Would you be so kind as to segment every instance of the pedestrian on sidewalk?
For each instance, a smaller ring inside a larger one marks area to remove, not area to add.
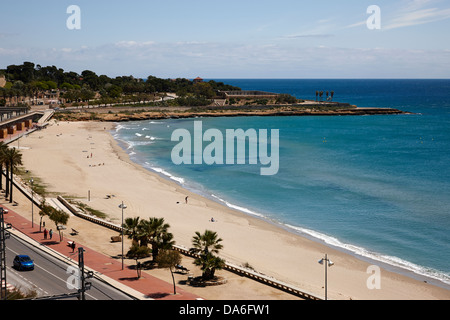
[[[49,234],[50,239],[52,239],[53,231],[54,230],[50,229]]]
[[[75,251],[75,247],[76,247],[75,241],[73,241],[71,245],[72,249],[72,253],[73,252]]]
[[[46,228],[44,230],[44,239],[47,239],[47,234],[48,232]]]

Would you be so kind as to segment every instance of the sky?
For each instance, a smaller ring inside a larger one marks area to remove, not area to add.
[[[450,1],[446,0],[276,0],[230,0],[226,1],[208,0],[130,0],[126,1],[108,0],[45,0],[35,1],[15,0],[2,3],[0,7],[0,70],[11,64],[22,64],[25,60],[43,66],[54,65],[67,71],[81,72],[86,69],[112,77],[126,75],[145,78],[150,75],[162,78],[194,78],[198,76],[208,79],[253,78],[436,78],[450,78]],[[79,11],[67,10],[73,5],[77,6]],[[375,5],[378,11],[370,10]]]

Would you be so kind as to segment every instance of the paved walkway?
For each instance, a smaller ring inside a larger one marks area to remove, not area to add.
[[[115,259],[94,251],[80,243],[77,243],[76,251],[80,246],[85,249],[84,258],[85,267],[95,271],[95,275],[105,279],[114,286],[122,290],[139,299],[162,300],[195,300],[201,298],[182,289],[177,287],[176,295],[173,294],[173,284],[164,281],[146,274],[142,273],[142,277],[138,279],[136,271],[131,269],[125,264],[123,271],[122,264],[120,259]],[[5,220],[5,225],[9,222],[12,226],[12,233],[26,236],[34,240],[35,245],[48,249],[56,255],[60,255],[77,259],[77,255],[74,255],[71,248],[67,245],[67,241],[73,240],[65,235],[63,242],[58,242],[59,238],[58,232],[54,232],[52,240],[44,239],[43,233],[39,232],[39,225],[35,223],[33,229],[31,222],[18,214],[10,207],[5,207],[9,212],[4,214]],[[78,263],[78,261],[73,262]]]

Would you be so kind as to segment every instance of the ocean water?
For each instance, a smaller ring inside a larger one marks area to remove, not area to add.
[[[415,113],[406,115],[303,117],[249,117],[186,119],[119,123],[113,134],[135,162],[168,178],[176,181],[184,187],[251,215],[255,215],[279,225],[293,232],[297,232],[365,257],[436,279],[446,284],[450,283],[450,80],[285,80],[215,79],[241,88],[291,94],[299,98],[315,99],[315,90],[334,90],[334,101],[346,102],[363,107],[391,107]],[[272,176],[260,176],[261,165],[213,165],[174,165],[171,159],[171,151],[178,142],[170,141],[174,129],[187,129],[193,134],[194,121],[202,121],[203,129],[215,128],[225,133],[227,129],[279,129],[279,172]]]

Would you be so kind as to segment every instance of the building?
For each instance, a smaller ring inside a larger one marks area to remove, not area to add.
[[[195,83],[199,83],[203,82],[203,79],[199,77],[195,78],[193,81],[195,85]]]

